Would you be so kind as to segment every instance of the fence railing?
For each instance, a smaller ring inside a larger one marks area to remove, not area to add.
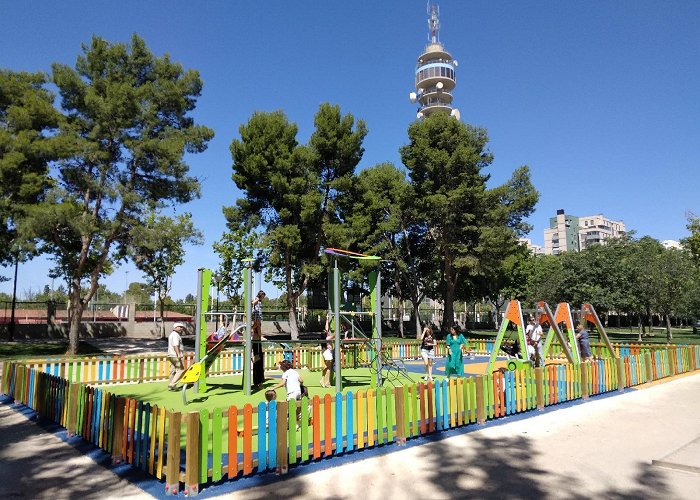
[[[434,382],[371,390],[352,391],[297,401],[274,401],[183,413],[171,411],[145,402],[112,394],[106,388],[71,382],[68,377],[45,373],[36,362],[4,361],[1,391],[37,412],[42,417],[55,422],[109,453],[118,461],[124,461],[164,481],[168,494],[178,494],[182,482],[186,495],[196,494],[202,484],[274,470],[282,474],[297,464],[389,443],[403,444],[409,439],[444,430],[476,423],[625,388],[677,374],[700,369],[700,346],[670,346],[636,353],[625,353],[620,359],[608,358],[578,365],[558,364],[467,378],[453,378]]]
[[[55,357],[23,360],[26,365],[41,372],[64,378],[71,382],[92,384],[127,383],[137,383],[167,380],[170,366],[165,353],[133,355],[110,355],[86,357]],[[276,348],[264,349],[264,365],[267,370],[276,369],[280,361],[291,357],[294,367],[320,371],[325,365],[319,345],[296,345],[290,349]],[[233,347],[223,351],[212,364],[208,374],[213,377],[243,374],[244,354],[242,347]],[[373,355],[373,347],[361,342],[342,342],[341,364],[344,369],[369,365]],[[388,358],[407,360],[420,359],[420,342],[413,340],[383,342],[383,351]],[[667,356],[678,346],[643,344],[613,344],[616,356],[621,357],[649,353]],[[471,340],[470,345],[471,352],[478,355],[491,354],[494,346],[494,340]],[[602,358],[611,357],[605,344],[593,344],[592,349],[595,357]],[[447,354],[445,342],[438,341],[433,354],[439,357]],[[194,362],[194,352],[185,353],[184,363],[186,368]],[[563,359],[563,353],[552,344],[551,357]]]

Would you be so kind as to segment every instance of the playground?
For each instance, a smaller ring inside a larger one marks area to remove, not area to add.
[[[243,375],[210,377],[207,392],[201,395],[197,395],[185,405],[180,394],[167,391],[167,382],[157,382],[146,384],[118,384],[110,387],[110,392],[115,395],[136,399],[176,411],[197,411],[201,409],[220,408],[232,405],[241,406],[248,404],[256,405],[265,401],[265,391],[281,380],[281,372],[277,370],[266,372],[267,379],[264,385],[257,391],[248,396],[243,393]],[[371,390],[371,376],[368,368],[344,368],[343,373],[345,391]],[[299,370],[308,389],[310,399],[317,395],[322,399],[326,394],[335,395],[335,388],[325,388],[320,385],[321,371]],[[464,362],[466,376],[476,376],[482,374],[487,367],[489,358],[484,355],[471,357]],[[405,383],[417,384],[423,381],[424,369],[422,360],[407,360],[404,365],[410,380]],[[437,359],[433,372],[436,377],[444,378],[444,359]],[[496,362],[496,369],[507,365],[507,359],[502,359]],[[278,398],[283,399],[284,393],[283,389],[277,389]]]
[[[259,293],[253,293],[250,266],[244,273],[244,312],[231,312],[220,330],[212,334],[208,319],[221,311],[208,311],[211,270],[199,270],[194,352],[184,352],[184,371],[173,391],[167,391],[170,362],[164,353],[7,360],[2,363],[2,391],[26,407],[107,452],[115,462],[125,462],[162,482],[167,495],[195,495],[212,484],[272,472],[283,475],[298,466],[322,459],[341,459],[351,452],[374,449],[391,444],[401,446],[426,435],[486,424],[490,421],[604,395],[700,369],[700,345],[612,344],[591,303],[576,309],[562,302],[553,310],[541,301],[526,321],[520,302],[511,299],[495,339],[453,343],[463,336],[454,330],[446,340],[434,342],[433,380],[426,380],[421,341],[382,339],[380,266],[371,267],[367,278],[371,308],[365,312],[343,310],[339,259],[355,259],[372,263],[376,257],[327,248],[334,264],[329,276],[326,339],[278,344],[264,340],[259,331]],[[294,367],[307,389],[289,397],[282,383],[281,364]],[[601,342],[583,343],[578,322],[597,332]],[[370,321],[370,331],[363,332],[354,321],[360,313]],[[446,367],[458,366],[458,376],[447,376]],[[277,386],[276,398],[266,398],[265,392]]]

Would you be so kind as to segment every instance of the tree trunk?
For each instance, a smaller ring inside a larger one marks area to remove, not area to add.
[[[404,328],[403,319],[404,313],[404,309],[405,309],[403,300],[399,300],[399,312],[398,325],[399,337],[403,339],[404,337],[405,339]]]
[[[415,339],[419,339],[421,335],[421,330],[422,330],[420,321],[419,310],[419,302],[415,301],[416,300],[411,299],[412,309],[411,315],[413,320],[415,331]]]
[[[454,284],[446,286],[444,309],[441,327],[441,330],[448,331],[450,327],[454,324],[454,296],[455,288]]]
[[[158,327],[158,334],[159,338],[165,338],[164,317],[164,297],[159,297],[158,299],[159,301],[160,325],[159,323]],[[197,333],[196,331],[195,334]]]
[[[454,295],[456,287],[456,276],[454,276],[449,254],[446,252],[445,256],[444,268],[445,290],[443,315],[440,327],[442,331],[448,331],[450,327],[454,324]]]
[[[296,300],[298,295],[293,291],[292,273],[291,258],[289,249],[287,249],[285,253],[285,269],[286,295],[286,299],[288,311],[288,319],[290,327],[291,340],[298,340],[299,334],[297,321]],[[303,291],[303,287],[299,292],[299,294]]]
[[[665,314],[666,330],[667,342],[670,343],[673,337],[672,335],[670,318],[669,314]]]
[[[643,327],[643,323],[642,316],[641,314],[638,314],[638,342],[642,342]]]
[[[84,304],[80,296],[81,291],[80,286],[80,280],[74,279],[71,283],[70,299],[72,312],[71,314],[69,326],[69,343],[67,353],[65,354],[74,356],[78,353],[79,341],[79,335],[82,317],[84,310]]]
[[[291,339],[294,340],[298,340],[299,336],[297,320],[296,302],[294,294],[289,289],[287,293],[287,298],[288,318],[290,327]]]

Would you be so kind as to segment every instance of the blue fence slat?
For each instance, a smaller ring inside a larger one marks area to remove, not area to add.
[[[271,469],[275,469],[277,465],[276,461],[277,437],[276,417],[277,411],[277,404],[275,400],[273,400],[268,403],[268,419],[267,433],[269,437],[269,445],[268,464]],[[261,429],[259,426],[259,434],[261,433]]]
[[[443,423],[441,415],[442,415],[441,394],[441,385],[443,381],[436,381],[434,386],[435,398],[435,405],[436,413],[435,417],[438,431],[443,429]]]
[[[268,405],[264,402],[260,402],[258,406],[258,471],[266,470],[268,461],[267,458],[267,449],[266,445],[267,435],[267,420],[269,419],[268,412]]]

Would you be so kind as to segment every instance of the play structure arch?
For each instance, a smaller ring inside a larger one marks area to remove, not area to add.
[[[548,356],[556,340],[568,362],[577,365],[581,365],[581,356],[576,338],[573,317],[570,305],[565,302],[559,303],[553,315],[546,301],[540,301],[536,304],[535,318],[539,325],[550,325],[544,341],[542,363]],[[510,370],[518,369],[531,364],[527,357],[527,342],[521,305],[518,300],[513,299],[508,304],[505,315],[497,336],[486,370],[487,375],[492,373],[496,359],[503,345],[505,334],[510,324],[516,325],[517,330],[517,340],[520,346],[518,356],[507,363]],[[613,347],[601,322],[593,306],[589,303],[584,303],[581,309],[581,320],[582,324],[592,323],[605,343],[611,358],[618,359],[618,355]],[[565,331],[560,330],[560,325],[564,325]]]

